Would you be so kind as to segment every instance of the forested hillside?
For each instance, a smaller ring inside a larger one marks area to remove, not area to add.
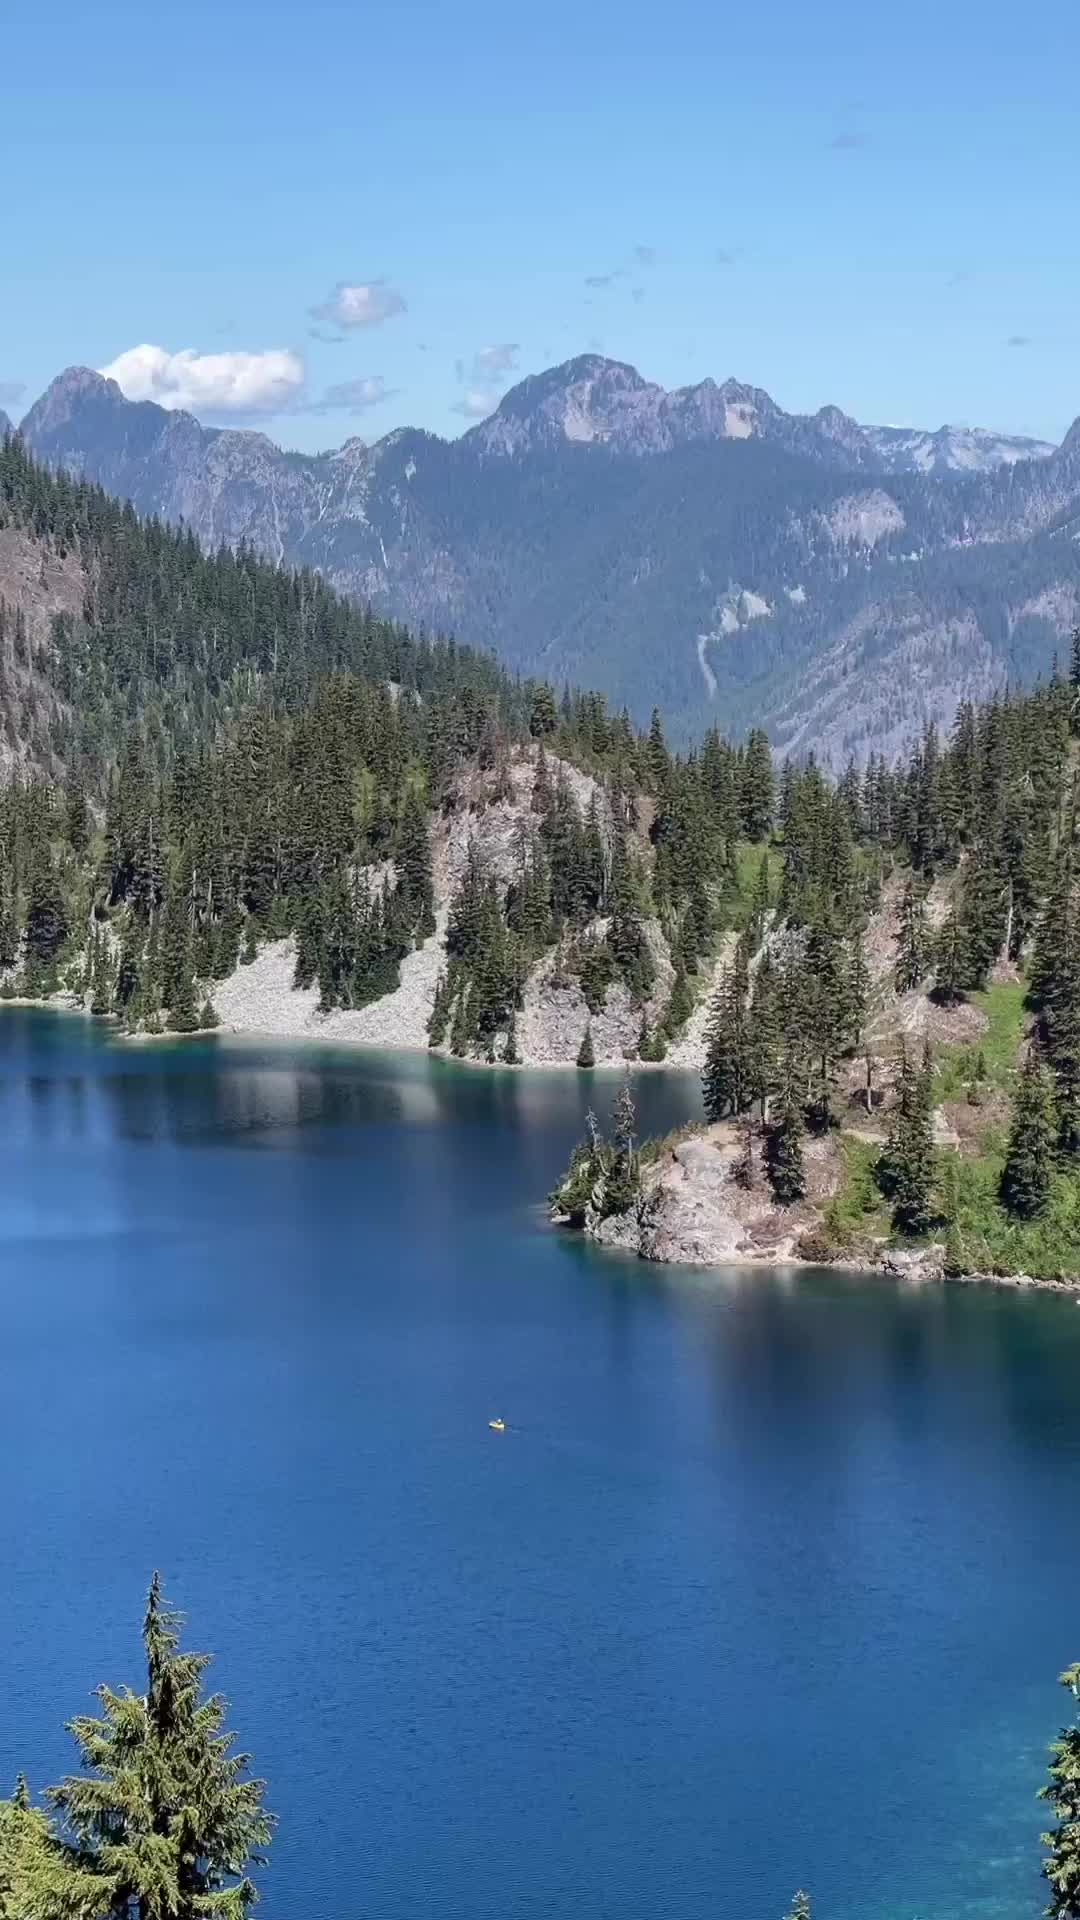
[[[445,970],[431,1009],[431,1037],[461,1053],[515,1057],[514,1018],[529,972],[546,953],[583,1004],[600,1014],[614,982],[634,1009],[645,1053],[660,1047],[649,1009],[659,959],[670,985],[662,1011],[676,1029],[690,1008],[687,974],[708,951],[738,883],[738,842],[763,830],[772,775],[763,739],[735,751],[712,734],[699,758],[672,759],[658,721],[644,738],[599,698],[511,680],[489,658],[451,644],[425,642],[348,604],[313,576],[274,569],[244,550],[206,556],[192,537],[145,522],[95,489],[48,475],[10,438],[0,453],[0,538],[20,546],[0,627],[10,753],[22,773],[0,796],[0,958],[6,993],[68,991],[135,1028],[213,1022],[213,987],[268,942],[287,942],[296,987],[317,985],[322,1009],[362,1007],[395,989],[401,960],[436,931],[434,858],[441,821],[463,814],[465,853],[445,907]],[[500,872],[488,871],[478,849],[487,817],[501,809],[513,839]]]
[[[626,1099],[616,1111],[611,1139],[593,1129],[554,1196],[555,1210],[574,1224],[655,1258],[892,1258],[937,1242],[925,1271],[1021,1273],[1075,1283],[1080,1271],[1080,873],[1078,867],[1080,639],[1076,636],[1070,678],[1056,678],[1031,695],[962,709],[946,744],[930,731],[906,763],[890,770],[881,761],[830,786],[816,769],[785,770],[767,833],[757,903],[721,961],[703,1049],[704,1131],[640,1152]]]

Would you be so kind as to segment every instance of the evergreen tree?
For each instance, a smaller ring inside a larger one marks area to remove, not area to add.
[[[274,1824],[262,1807],[264,1783],[247,1777],[248,1755],[232,1753],[233,1736],[222,1730],[226,1704],[221,1695],[203,1695],[203,1682],[210,1656],[180,1651],[180,1616],[167,1605],[156,1574],[151,1586],[143,1633],[148,1672],[145,1693],[99,1688],[102,1717],[80,1716],[70,1723],[85,1769],[51,1789],[47,1797],[71,1839],[67,1857],[75,1874],[92,1873],[100,1890],[94,1908],[72,1907],[72,1913],[137,1914],[139,1920],[203,1920],[210,1914],[241,1920],[257,1898],[250,1870],[261,1864]]]
[[[963,998],[971,979],[971,966],[964,926],[959,912],[954,905],[949,912],[934,943],[934,996],[944,1004],[951,1005]]]
[[[429,1045],[434,1048],[443,1044],[450,1017],[452,1000],[452,993],[449,982],[445,973],[440,973],[437,979],[431,1012],[428,1022],[428,1031]]]
[[[651,1028],[647,1016],[643,1015],[639,1032],[637,1046],[638,1058],[644,1062],[655,1063],[664,1059],[666,1050],[661,1027]]]
[[[557,711],[553,691],[547,683],[539,682],[533,690],[529,721],[529,730],[533,738],[541,740],[555,732],[557,725]]]
[[[426,811],[414,786],[407,793],[402,815],[397,854],[398,888],[403,907],[405,923],[419,942],[425,940],[435,931],[434,892],[431,855],[428,836]]]
[[[591,1030],[591,1024],[587,1021],[576,1061],[577,1068],[585,1070],[592,1069],[595,1065],[595,1054]]]
[[[772,824],[775,788],[771,754],[766,734],[759,728],[753,728],[748,736],[742,772],[741,789],[742,828],[748,839],[761,842],[769,834]]]
[[[693,1010],[693,1002],[685,969],[681,965],[676,967],[668,1000],[662,1019],[662,1031],[668,1039],[674,1039],[685,1025]]]
[[[636,1144],[637,1116],[628,1078],[620,1090],[612,1115],[613,1153],[605,1184],[604,1209],[605,1213],[623,1213],[634,1205],[640,1190],[640,1174]]]
[[[931,942],[926,920],[925,903],[922,895],[909,879],[901,903],[894,977],[897,992],[905,993],[918,987],[929,971],[931,956]]]
[[[754,1097],[755,1081],[751,1031],[746,1002],[745,969],[734,962],[723,973],[713,1004],[706,1036],[706,1055],[702,1073],[703,1102],[708,1119],[713,1122],[744,1111]]]
[[[196,1031],[200,1025],[191,955],[190,942],[185,942],[177,965],[172,974],[171,996],[168,1002],[168,1030],[178,1033],[188,1033]]]
[[[1031,1219],[1043,1210],[1050,1195],[1053,1171],[1056,1128],[1052,1084],[1034,1045],[1031,1045],[1015,1092],[1006,1158],[1000,1181],[1000,1199],[1009,1212],[1023,1219]]]
[[[896,1230],[909,1235],[923,1234],[932,1223],[935,1170],[933,1141],[932,1064],[927,1050],[920,1071],[914,1068],[905,1050],[901,1057],[897,1106],[886,1145],[878,1159],[876,1175],[880,1189],[892,1203],[892,1220]]]
[[[1074,1712],[1071,1722],[1060,1734],[1052,1749],[1048,1782],[1039,1793],[1051,1808],[1057,1824],[1041,1836],[1049,1852],[1043,1863],[1043,1874],[1050,1886],[1050,1902],[1045,1911],[1051,1920],[1080,1920],[1080,1725]],[[1060,1677],[1060,1684],[1067,1689],[1074,1703],[1080,1701],[1080,1663],[1065,1670]]]
[[[782,1205],[792,1204],[802,1198],[806,1189],[802,1149],[803,1123],[801,1108],[796,1091],[794,1062],[788,1060],[782,1086],[772,1121],[766,1130],[764,1155],[765,1169],[776,1200]]]
[[[473,1015],[473,992],[471,984],[464,984],[457,993],[451,1029],[450,1048],[453,1055],[460,1058],[466,1056],[471,1042],[475,1035],[475,1021]]]

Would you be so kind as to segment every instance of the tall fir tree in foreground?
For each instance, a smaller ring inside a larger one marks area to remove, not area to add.
[[[1063,1729],[1052,1749],[1048,1783],[1042,1788],[1040,1796],[1052,1809],[1057,1824],[1041,1837],[1049,1850],[1041,1868],[1051,1890],[1050,1902],[1045,1910],[1050,1920],[1080,1920],[1080,1729],[1075,1712],[1070,1725]],[[1060,1676],[1060,1684],[1067,1689],[1075,1706],[1080,1700],[1080,1667],[1079,1663],[1071,1666]]]
[[[83,1762],[83,1772],[67,1777],[46,1796],[61,1822],[71,1874],[69,1904],[61,1897],[53,1920],[128,1920],[244,1920],[258,1895],[250,1873],[262,1863],[274,1823],[263,1807],[264,1782],[247,1777],[248,1755],[232,1751],[234,1735],[223,1731],[225,1698],[202,1691],[210,1655],[180,1651],[181,1617],[168,1605],[156,1573],[150,1589],[143,1631],[147,1670],[145,1693],[99,1687],[102,1717],[79,1716],[69,1724]],[[93,1905],[86,1905],[86,1875],[97,1884]]]

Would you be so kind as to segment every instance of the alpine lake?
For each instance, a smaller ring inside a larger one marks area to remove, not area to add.
[[[1080,1313],[1069,1299],[975,1288],[915,1288],[837,1271],[659,1269],[597,1250],[549,1226],[543,1202],[593,1104],[605,1116],[619,1082],[601,1074],[472,1070],[425,1057],[222,1039],[132,1045],[73,1015],[7,1007],[0,1014],[0,1117],[5,1150],[0,1233],[0,1525],[4,1638],[0,1779],[25,1766],[36,1790],[75,1764],[64,1725],[101,1681],[142,1687],[137,1629],[152,1568],[187,1615],[281,1823],[261,1885],[269,1920],[780,1920],[797,1886],[812,1891],[816,1920],[1034,1920],[1041,1907],[1038,1786],[1066,1704],[1055,1677],[1080,1651]],[[696,1080],[656,1071],[637,1082],[643,1131],[663,1131],[699,1111]]]

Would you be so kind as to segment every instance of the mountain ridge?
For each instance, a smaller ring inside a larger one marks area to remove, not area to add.
[[[825,455],[837,447],[854,464],[880,464],[881,472],[982,471],[1028,459],[1047,458],[1059,448],[1035,437],[946,422],[934,429],[863,424],[831,402],[811,414],[790,413],[765,390],[730,377],[719,383],[712,378],[670,389],[644,378],[632,365],[597,354],[584,354],[523,379],[505,393],[491,414],[451,442],[420,427],[396,427],[372,443],[352,435],[342,446],[309,453],[283,447],[258,429],[206,425],[189,411],[128,399],[116,380],[89,367],[73,365],[58,374],[24,415],[18,428],[34,449],[74,417],[76,402],[136,408],[147,432],[153,419],[192,422],[210,441],[229,434],[264,443],[284,460],[320,461],[359,447],[365,451],[417,434],[442,446],[474,444],[489,452],[507,453],[558,435],[573,443],[603,444],[638,453],[666,450],[683,440],[786,436]],[[607,405],[592,411],[595,391]],[[1080,430],[1079,416],[1064,438]],[[2,409],[0,421],[15,430]]]
[[[314,454],[283,450],[258,430],[204,426],[189,414],[126,399],[115,382],[88,369],[68,369],[27,412],[20,429],[34,456],[130,500],[141,513],[188,525],[207,549],[246,542],[274,561],[309,565],[345,594],[391,616],[492,648],[515,670],[596,684],[640,720],[659,705],[679,738],[690,738],[714,721],[741,729],[762,718],[780,749],[816,749],[830,761],[900,748],[933,717],[948,725],[958,702],[1045,672],[1080,608],[1080,563],[1070,528],[1080,517],[1080,421],[1057,448],[979,429],[866,428],[832,405],[805,416],[785,413],[764,389],[731,380],[666,391],[624,363],[586,354],[517,383],[489,417],[452,442],[412,427]]]

